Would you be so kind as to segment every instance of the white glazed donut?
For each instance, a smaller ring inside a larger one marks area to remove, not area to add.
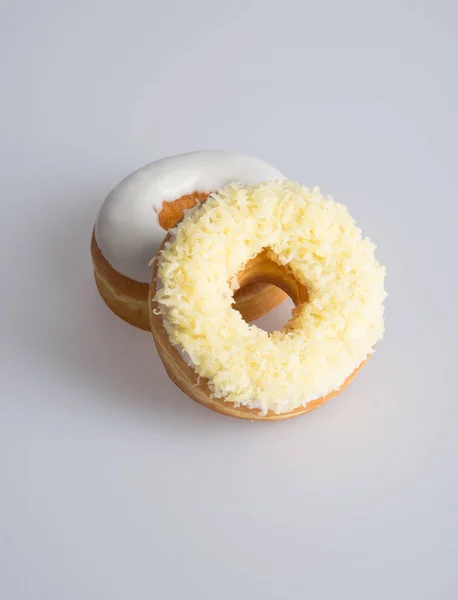
[[[109,193],[102,206],[95,224],[91,248],[97,286],[102,297],[110,308],[119,316],[132,324],[149,330],[148,306],[148,287],[151,280],[150,260],[160,247],[168,228],[180,219],[184,210],[205,199],[208,194],[224,187],[231,182],[250,184],[285,178],[279,171],[262,160],[239,153],[226,151],[198,151],[161,159],[145,166],[126,177]],[[259,317],[283,300],[284,294],[271,286],[259,284],[240,291],[237,299],[240,312],[249,320]]]

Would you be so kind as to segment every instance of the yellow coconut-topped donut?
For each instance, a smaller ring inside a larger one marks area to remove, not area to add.
[[[244,418],[283,418],[299,414],[322,403],[345,385],[372,352],[375,344],[383,336],[384,267],[380,266],[374,255],[375,246],[364,237],[344,206],[322,195],[319,188],[309,189],[289,181],[277,181],[254,186],[230,185],[209,197],[205,204],[188,212],[186,218],[174,229],[158,255],[151,292],[151,324],[157,347],[170,376],[189,396],[215,410]],[[247,323],[233,307],[233,290],[254,280],[274,283],[289,293],[296,305],[291,318],[282,330],[269,333]]]

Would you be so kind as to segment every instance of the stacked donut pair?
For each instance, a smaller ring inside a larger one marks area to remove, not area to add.
[[[285,179],[279,171],[260,160],[236,153],[222,152],[195,152],[159,160],[129,175],[106,197],[94,227],[91,250],[97,287],[104,301],[116,314],[133,325],[152,332],[157,349],[168,375],[183,392],[204,406],[224,414],[252,420],[275,420],[293,417],[317,407],[341,391],[357,373],[383,335],[384,270],[374,257],[374,245],[364,237],[344,206],[322,195],[318,187],[310,189]],[[283,301],[288,294],[295,304],[291,318],[282,330],[269,333],[249,324]]]

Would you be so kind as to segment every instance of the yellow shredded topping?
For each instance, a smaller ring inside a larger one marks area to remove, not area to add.
[[[259,408],[264,415],[269,409],[279,413],[287,412],[339,388],[350,374],[364,361],[383,334],[384,267],[380,266],[374,255],[375,246],[367,239],[362,239],[361,232],[344,206],[322,195],[318,187],[309,189],[289,181],[274,181],[255,186],[232,184],[209,197],[205,203],[190,210],[184,219],[172,232],[172,237],[159,256],[156,301],[171,342],[182,350],[199,376],[208,379],[214,397],[251,408]],[[267,249],[269,258],[287,267],[308,290],[310,301],[297,307],[286,329],[269,333],[245,322],[232,305],[237,273],[263,249]]]

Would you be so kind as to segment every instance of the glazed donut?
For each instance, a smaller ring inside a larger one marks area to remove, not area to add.
[[[223,151],[200,151],[165,158],[152,163],[131,174],[112,190],[103,203],[96,221],[92,236],[91,249],[96,285],[104,301],[113,312],[126,321],[142,329],[149,330],[148,293],[152,273],[150,264],[151,256],[156,253],[168,230],[180,220],[184,211],[205,200],[210,192],[215,191],[234,181],[255,185],[266,180],[283,179],[283,175],[274,168],[261,160],[238,153]],[[248,322],[256,319],[284,300],[286,294],[272,285],[258,284],[246,287],[236,295],[236,307]]]
[[[319,188],[309,189],[289,181],[274,181],[255,186],[232,184],[210,196],[205,203],[190,210],[185,217],[169,234],[155,259],[150,294],[150,321],[156,346],[169,376],[182,391],[199,403],[221,413],[247,419],[273,420],[289,418],[311,410],[337,394],[348,384],[373,351],[374,345],[383,335],[384,267],[380,266],[374,255],[375,245],[365,239],[344,206],[321,194]],[[291,318],[282,330],[269,333],[247,323],[233,307],[233,292],[237,287],[256,282],[267,282],[282,288],[295,303]]]

